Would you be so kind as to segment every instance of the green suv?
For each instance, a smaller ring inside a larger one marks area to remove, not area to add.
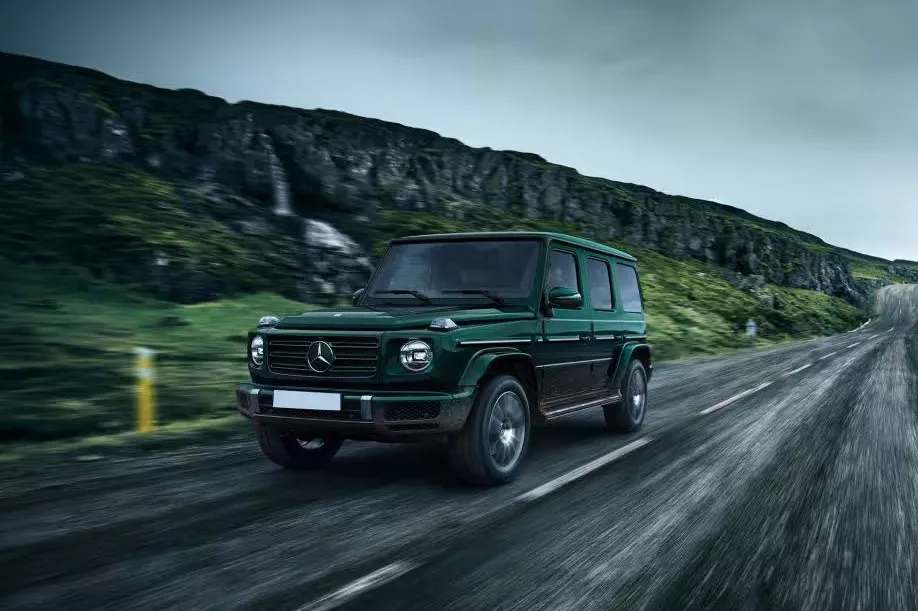
[[[635,258],[621,251],[585,239],[547,232],[491,232],[414,236],[393,240],[367,285],[353,295],[353,306],[313,311],[281,318],[263,317],[248,337],[248,362],[251,382],[237,387],[238,410],[253,421],[259,445],[269,459],[287,468],[320,467],[332,459],[345,439],[399,442],[446,436],[453,470],[466,482],[488,485],[504,483],[515,477],[528,450],[532,425],[588,408],[602,408],[609,428],[631,434],[642,426],[653,367]]]

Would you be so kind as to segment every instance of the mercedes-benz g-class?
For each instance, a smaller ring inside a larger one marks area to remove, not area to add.
[[[248,335],[248,363],[251,382],[237,387],[237,409],[253,421],[256,437],[266,457],[287,468],[318,467],[330,461],[345,440],[408,441],[440,436],[447,437],[451,464],[462,480],[487,486],[507,482],[517,474],[528,449],[532,422],[543,422],[583,409],[602,408],[609,428],[628,434],[641,428],[647,406],[647,386],[653,371],[636,260],[624,252],[581,238],[546,232],[488,232],[405,237],[392,241],[365,288],[354,293],[353,306],[315,310],[279,318],[266,315]]]

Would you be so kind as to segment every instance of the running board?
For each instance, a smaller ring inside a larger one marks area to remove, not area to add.
[[[585,402],[580,403],[555,409],[545,414],[545,419],[549,420],[578,411],[617,402],[621,400],[622,396],[620,392],[616,392],[614,395],[602,397]]]

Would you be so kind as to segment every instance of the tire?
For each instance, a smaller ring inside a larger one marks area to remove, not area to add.
[[[515,377],[505,375],[492,378],[483,385],[477,394],[471,411],[462,430],[451,438],[449,444],[449,456],[452,469],[459,479],[469,484],[481,486],[494,486],[508,483],[516,477],[528,450],[531,427],[530,409],[524,388]]]
[[[604,406],[604,413],[606,424],[611,430],[621,433],[633,433],[640,429],[643,423],[647,404],[647,374],[643,365],[638,359],[633,359],[629,364],[624,376],[621,389],[622,399],[616,403]]]
[[[274,463],[284,468],[297,470],[321,468],[329,464],[340,448],[343,442],[337,438],[326,438],[303,434],[299,435],[287,434],[277,427],[256,423],[255,427],[258,443],[264,455]]]

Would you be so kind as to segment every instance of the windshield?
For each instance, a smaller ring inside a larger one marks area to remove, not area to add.
[[[394,244],[389,250],[368,290],[370,297],[387,298],[393,295],[411,299],[496,299],[529,297],[532,291],[538,264],[541,242],[533,240],[482,240],[459,242],[454,241]]]

